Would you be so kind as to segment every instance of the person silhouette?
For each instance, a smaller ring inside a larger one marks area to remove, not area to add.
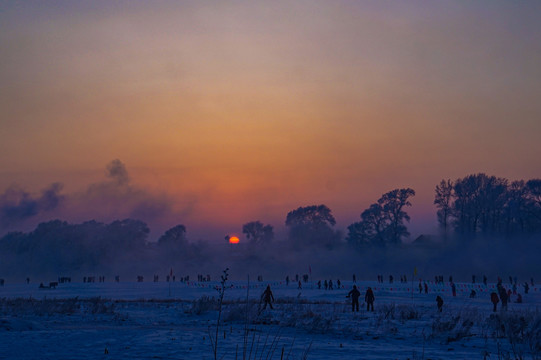
[[[491,295],[491,301],[493,304],[493,312],[496,312],[497,310],[497,305],[499,301],[499,298],[496,292],[492,292]]]
[[[358,313],[359,309],[359,298],[361,294],[357,288],[356,285],[353,285],[353,289],[348,293],[347,297],[352,299],[352,310],[353,312],[357,311]]]
[[[444,303],[443,299],[439,295],[436,297],[437,307],[439,312],[442,312],[443,303]]]
[[[367,311],[374,311],[374,303],[375,297],[371,287],[368,287],[368,288],[365,294],[365,301],[367,304]]]
[[[266,309],[267,304],[269,305],[271,309],[273,309],[272,302],[274,301],[274,297],[269,285],[267,285],[267,287],[263,293],[261,297],[264,302],[264,306],[263,309]]]

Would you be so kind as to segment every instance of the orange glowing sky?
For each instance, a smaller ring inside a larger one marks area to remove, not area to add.
[[[42,2],[0,3],[0,191],[15,184],[35,194],[55,180],[64,183],[64,192],[79,200],[88,187],[103,180],[104,167],[115,158],[125,164],[135,190],[167,199],[171,209],[154,222],[159,229],[185,223],[190,237],[223,240],[223,234],[239,231],[243,223],[257,219],[282,229],[287,212],[300,206],[324,203],[331,208],[342,230],[358,218],[359,214],[383,193],[398,187],[411,187],[417,191],[410,213],[414,233],[434,231],[435,213],[432,204],[434,186],[443,178],[455,179],[478,171],[515,180],[541,177],[541,100],[541,40],[541,3],[533,1],[513,3],[498,1],[459,2],[295,1],[202,2],[198,1]],[[72,200],[59,215],[75,221],[103,216],[101,203]],[[123,217],[122,209],[111,203],[106,217]]]

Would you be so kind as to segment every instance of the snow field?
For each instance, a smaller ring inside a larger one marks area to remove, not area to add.
[[[535,359],[541,357],[541,296],[537,290],[523,295],[524,304],[510,303],[508,311],[493,313],[488,292],[479,291],[477,298],[469,299],[469,284],[463,284],[468,291],[461,291],[453,298],[444,286],[431,284],[428,294],[411,293],[411,284],[379,284],[375,282],[357,282],[362,294],[369,285],[376,291],[375,312],[367,312],[361,301],[361,311],[353,314],[346,295],[353,284],[346,281],[342,290],[318,290],[314,284],[303,284],[304,289],[278,282],[270,282],[275,297],[274,310],[262,310],[258,299],[267,282],[251,284],[249,290],[245,282],[231,282],[225,292],[218,342],[218,356],[224,359],[303,359],[420,359],[453,359],[514,358]],[[39,290],[35,284],[7,284],[0,288],[0,358],[13,359],[147,359],[151,358],[174,359],[213,359],[209,335],[215,333],[218,310],[216,283],[122,283],[76,283],[60,284],[57,289]],[[435,298],[440,293],[445,302],[442,314],[437,312]]]

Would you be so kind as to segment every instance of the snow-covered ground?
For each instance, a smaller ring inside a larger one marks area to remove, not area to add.
[[[517,305],[515,295],[506,312],[493,313],[489,297],[494,285],[457,283],[457,296],[453,297],[448,282],[444,285],[429,284],[428,294],[418,292],[418,282],[406,284],[363,281],[356,283],[363,294],[369,285],[375,290],[375,312],[367,312],[364,306],[359,313],[352,313],[347,295],[353,284],[345,281],[341,289],[319,290],[315,283],[303,283],[303,289],[277,281],[251,283],[234,281],[227,284],[218,332],[217,359],[385,359],[503,359],[510,358],[539,359],[541,355],[541,287],[533,286],[528,294],[519,286],[524,302]],[[39,289],[37,283],[21,284],[6,283],[0,290],[0,359],[214,359],[210,338],[215,338],[218,313],[218,282],[176,282],[136,282],[73,283],[61,284],[55,289]],[[258,299],[267,284],[271,285],[276,301],[273,309],[262,310]],[[444,299],[443,313],[438,313],[435,299],[438,294]],[[477,293],[476,299],[468,297],[473,287]]]

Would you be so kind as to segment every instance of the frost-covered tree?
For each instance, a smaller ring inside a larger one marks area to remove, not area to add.
[[[507,197],[505,206],[503,212],[502,221],[503,223],[501,227],[500,227],[506,236],[511,236],[526,232],[528,231],[528,226],[529,220],[527,214],[528,203],[526,196],[526,185],[524,181],[520,180],[521,181],[515,181],[510,184],[507,190]]]
[[[140,220],[125,219],[106,224],[94,221],[88,221],[81,224],[70,224],[64,221],[56,220],[40,223],[35,230],[29,233],[13,233],[0,239],[0,249],[6,251],[2,255],[16,256],[20,264],[29,264],[21,269],[27,270],[31,273],[54,273],[85,270],[93,270],[111,266],[126,256],[132,257],[142,255],[147,247],[146,240],[149,230],[146,224]]]
[[[386,235],[385,235],[388,224],[388,220],[384,212],[383,208],[379,203],[375,203],[361,213],[361,221],[351,224],[348,228],[348,234],[346,239],[350,245],[353,245],[357,247],[369,245],[384,246],[386,242]]]
[[[526,210],[528,221],[528,226],[531,232],[537,232],[541,231],[541,179],[533,179],[526,182],[524,194],[526,201]]]
[[[143,221],[131,219],[125,219],[123,220],[117,220],[108,225],[105,231],[109,240],[112,245],[122,251],[130,251],[136,248],[140,248],[144,247],[150,230],[147,225]]]
[[[179,224],[167,230],[158,240],[158,245],[162,246],[179,248],[187,244],[186,235],[186,228],[183,224]]]
[[[242,231],[250,242],[252,244],[262,244],[269,243],[274,237],[273,227],[270,225],[265,225],[259,221],[253,221],[243,225]]]

